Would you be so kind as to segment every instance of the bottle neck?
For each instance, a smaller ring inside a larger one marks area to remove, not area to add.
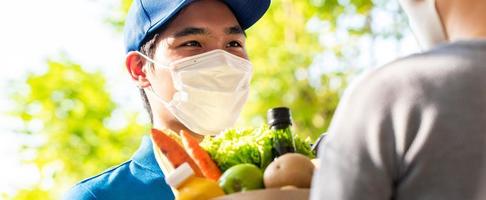
[[[279,130],[286,129],[291,127],[291,124],[287,123],[279,123],[281,124],[276,124],[271,126],[270,128],[273,130]]]

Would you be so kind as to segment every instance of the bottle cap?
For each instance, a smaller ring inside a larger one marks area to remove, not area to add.
[[[166,183],[172,187],[175,188],[177,188],[184,182],[189,178],[194,175],[194,171],[193,170],[188,163],[184,163],[177,168],[171,173],[167,176],[165,178]]]
[[[267,113],[267,123],[270,127],[281,124],[287,124],[291,125],[292,124],[291,120],[291,116],[290,109],[286,107],[276,107],[278,108],[273,108],[268,110]]]

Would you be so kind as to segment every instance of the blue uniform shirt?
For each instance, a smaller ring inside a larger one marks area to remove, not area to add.
[[[87,179],[79,183],[72,188],[65,197],[65,199],[83,200],[102,199],[114,199],[118,200],[122,199],[167,200],[175,199],[169,185],[165,183],[163,174],[157,163],[153,152],[151,139],[145,136],[142,141],[141,145],[135,154],[132,159],[99,175]]]

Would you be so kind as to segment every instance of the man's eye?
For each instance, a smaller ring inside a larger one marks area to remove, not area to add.
[[[239,42],[235,41],[232,41],[228,43],[227,46],[228,47],[242,47],[242,46]]]
[[[186,42],[181,45],[183,47],[201,47],[202,45],[197,41],[188,41],[190,42]]]

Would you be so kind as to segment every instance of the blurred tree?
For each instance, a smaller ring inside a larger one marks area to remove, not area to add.
[[[128,159],[138,147],[141,136],[146,130],[136,122],[136,115],[132,113],[121,117],[125,120],[124,128],[110,128],[110,120],[120,120],[120,116],[113,116],[116,106],[105,87],[105,79],[101,73],[90,73],[83,70],[79,65],[65,61],[47,61],[48,71],[42,74],[31,74],[27,77],[26,86],[11,95],[17,106],[13,110],[13,114],[21,117],[25,127],[21,132],[32,136],[37,141],[25,146],[25,150],[35,150],[35,157],[28,161],[35,163],[39,170],[41,179],[38,185],[30,189],[19,192],[15,199],[58,199],[73,183],[98,173],[102,170],[120,163]]]
[[[309,20],[319,14],[328,12],[318,12],[332,9],[339,10],[337,1],[323,1],[327,5],[318,6],[310,1],[292,0],[273,1],[270,10],[263,19],[248,31],[248,51],[255,66],[254,71],[254,77],[252,81],[253,90],[243,114],[246,124],[258,125],[265,122],[266,111],[270,108],[278,106],[286,106],[291,108],[296,129],[299,134],[314,138],[326,130],[339,99],[340,94],[346,85],[347,75],[343,73],[311,74],[310,67],[315,56],[320,52],[325,51],[318,41],[318,34],[308,31],[307,26]],[[311,78],[320,79],[320,84],[316,86],[311,85]],[[337,87],[331,88],[330,80],[340,82]],[[336,11],[334,16],[340,16],[340,12]]]
[[[332,117],[341,96],[349,81],[356,73],[358,68],[369,66],[356,59],[360,54],[364,54],[368,49],[362,49],[358,41],[383,35],[396,39],[400,38],[401,23],[393,29],[381,30],[376,29],[372,24],[383,20],[373,14],[373,10],[386,10],[399,11],[398,5],[389,1],[371,0],[278,0],[273,2],[268,13],[254,26],[248,32],[248,50],[251,59],[255,66],[252,84],[252,93],[243,114],[244,124],[258,125],[265,122],[266,110],[272,107],[281,106],[286,106],[291,108],[297,132],[304,136],[309,136],[314,139],[327,130]],[[323,55],[333,55],[337,66],[333,66],[328,60],[318,60]],[[332,34],[331,41],[327,41],[322,38],[327,35]],[[338,41],[344,34],[348,37]],[[398,11],[392,15],[400,17]],[[397,20],[398,24],[404,20]],[[336,43],[333,45],[327,43]]]

